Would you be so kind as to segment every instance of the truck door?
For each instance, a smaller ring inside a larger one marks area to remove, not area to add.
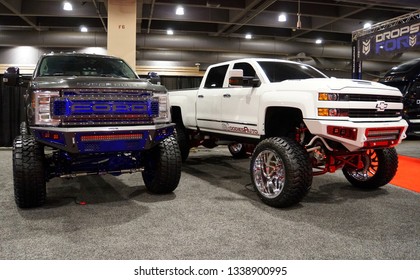
[[[225,90],[223,87],[224,82],[228,67],[228,64],[225,65],[217,66],[210,68],[208,73],[203,87],[199,89],[197,97],[196,108],[197,116],[197,124],[200,129],[205,130],[221,130],[222,126],[221,121],[221,104],[222,96]]]
[[[257,93],[258,86],[254,87],[251,84],[250,86],[228,87],[224,88],[222,96],[222,110],[221,116],[223,124],[223,129],[231,133],[234,133],[238,135],[248,137],[253,136],[258,137],[258,132],[257,128],[259,97]],[[258,78],[255,70],[251,64],[244,62],[234,64],[233,69],[242,69],[243,71],[244,80],[250,81],[254,78]]]

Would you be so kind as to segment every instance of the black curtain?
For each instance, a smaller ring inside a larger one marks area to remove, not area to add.
[[[3,85],[3,75],[0,75],[0,81],[1,85],[0,90],[0,147],[11,147],[13,143],[14,138],[19,134],[20,123],[25,120],[25,114],[24,101],[23,96],[26,90],[26,87],[11,87]]]

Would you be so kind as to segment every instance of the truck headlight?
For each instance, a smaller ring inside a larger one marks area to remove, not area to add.
[[[338,101],[340,96],[336,93],[329,93],[322,92],[318,93],[318,100],[321,101]]]
[[[348,110],[344,109],[332,108],[318,108],[318,116],[329,117],[348,117],[349,115]]]
[[[170,112],[169,107],[170,109],[168,94],[166,93],[160,93],[156,94],[155,92],[154,96],[158,98],[159,104],[159,116],[155,118],[154,119],[155,122],[165,123],[170,122]]]
[[[54,98],[60,95],[58,91],[35,91],[33,95],[32,104],[34,111],[35,116],[34,117],[34,121],[36,125],[41,125],[58,126],[60,123],[60,119],[54,118],[51,110],[52,104]]]

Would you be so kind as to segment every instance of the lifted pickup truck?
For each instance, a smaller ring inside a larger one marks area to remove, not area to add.
[[[369,189],[381,187],[391,181],[397,171],[398,159],[395,148],[406,136],[407,122],[400,117],[403,106],[401,93],[395,88],[368,81],[330,78],[309,65],[287,61],[271,59],[243,59],[213,65],[207,69],[199,89],[169,92],[172,116],[177,128],[177,135],[183,160],[187,159],[190,147],[201,145],[210,148],[222,143],[227,144],[234,157],[245,157],[252,153],[250,168],[251,179],[259,197],[268,205],[276,207],[285,207],[293,205],[301,201],[310,188],[313,176],[342,169],[346,179],[354,186]]]
[[[148,80],[139,78],[133,70],[121,59],[109,56],[71,53],[46,54],[40,58],[26,92],[25,97],[26,122],[21,124],[20,134],[13,142],[13,170],[15,201],[18,207],[26,208],[44,205],[46,198],[46,182],[53,177],[71,178],[76,176],[107,173],[116,175],[141,171],[146,188],[153,193],[171,193],[178,185],[181,172],[181,157],[178,144],[174,134],[174,125],[170,121],[170,114],[167,90],[164,86],[151,84]],[[16,86],[22,83],[18,68],[9,67],[4,75],[4,83],[9,86]]]
[[[403,102],[404,106],[403,111],[403,118],[408,122],[409,126],[406,134],[420,136],[420,57],[401,64],[390,69],[379,82],[390,86],[397,87],[403,95]]]

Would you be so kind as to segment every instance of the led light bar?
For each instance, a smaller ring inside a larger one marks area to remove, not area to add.
[[[142,139],[143,135],[139,133],[135,134],[111,134],[91,135],[85,135],[81,136],[81,141],[84,142],[108,141],[123,140],[133,140]]]

